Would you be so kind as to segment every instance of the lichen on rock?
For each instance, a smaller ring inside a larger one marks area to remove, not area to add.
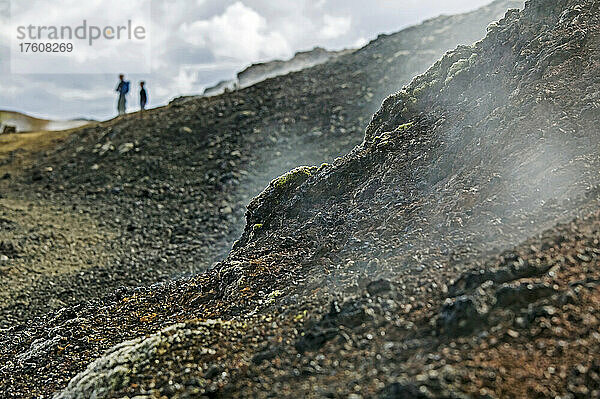
[[[109,397],[111,393],[127,386],[129,381],[129,376],[152,360],[156,354],[158,349],[162,343],[175,340],[184,330],[185,324],[175,324],[147,338],[139,338],[123,342],[106,351],[104,355],[93,362],[82,372],[73,378],[62,392],[54,396],[54,399],[69,399],[84,398],[99,399]]]

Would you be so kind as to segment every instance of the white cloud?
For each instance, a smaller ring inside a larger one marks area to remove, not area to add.
[[[0,82],[0,91],[2,91],[3,95],[6,96],[13,96],[18,94],[20,90],[18,85],[14,84],[10,84],[6,82]]]
[[[175,79],[175,83],[178,93],[184,94],[188,94],[192,92],[194,88],[195,83],[198,78],[198,71],[192,68],[188,68],[184,66],[180,67],[178,76]]]
[[[367,43],[368,45],[369,40],[364,37],[360,37],[353,43],[352,47],[355,48],[359,48],[364,47]]]
[[[249,62],[277,57],[286,56],[291,53],[291,47],[282,34],[278,32],[269,30],[266,19],[252,9],[240,2],[236,2],[225,9],[224,13],[205,20],[196,21],[190,24],[184,24],[180,31],[185,41],[192,45],[208,48],[218,58],[226,58]]]
[[[352,20],[351,17],[337,17],[329,15],[324,15],[323,19],[324,23],[324,27],[321,31],[321,36],[325,39],[334,39],[346,34],[350,29]]]

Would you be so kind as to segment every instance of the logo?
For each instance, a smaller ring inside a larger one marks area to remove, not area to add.
[[[142,40],[146,39],[146,27],[138,25],[134,27],[131,20],[128,20],[126,25],[101,27],[96,25],[88,25],[88,21],[84,19],[81,25],[74,28],[70,26],[36,26],[32,25],[24,26],[18,26],[16,29],[17,33],[16,36],[17,40],[40,41],[48,40],[49,41],[66,40],[71,41],[75,39],[87,41],[89,46],[92,46],[94,42],[100,39],[111,40]]]
[[[10,4],[10,57],[11,73],[20,74],[74,74],[97,73],[106,74],[129,73],[151,73],[151,0],[129,0],[125,3],[121,0],[90,0],[83,2],[79,0],[12,0]]]

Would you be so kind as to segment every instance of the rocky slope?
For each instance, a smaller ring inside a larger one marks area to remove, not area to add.
[[[8,258],[0,262],[0,280],[6,289],[0,304],[0,328],[8,328],[42,314],[107,294],[120,286],[137,286],[164,281],[205,270],[216,260],[222,259],[243,231],[246,204],[275,177],[301,164],[319,164],[346,153],[363,140],[365,127],[384,97],[397,90],[459,43],[471,43],[483,36],[488,23],[500,18],[509,7],[518,6],[520,2],[498,1],[475,12],[463,15],[437,18],[393,35],[381,37],[355,53],[344,55],[318,66],[268,80],[234,93],[209,98],[184,100],[140,115],[136,114],[89,126],[72,134],[52,150],[46,150],[31,162],[37,166],[21,175],[14,163],[23,156],[20,148],[10,152],[0,168],[0,185],[4,199],[0,199],[3,233],[0,254]],[[93,237],[92,245],[80,247],[83,237]],[[41,218],[47,209],[52,218]],[[26,199],[26,207],[14,206]]]
[[[362,145],[332,166],[299,169],[277,180],[249,206],[247,229],[232,255],[209,274],[146,289],[121,290],[103,302],[66,309],[23,331],[8,332],[4,355],[9,360],[3,368],[6,395],[42,395],[64,386],[64,380],[114,342],[150,333],[180,319],[242,316],[232,322],[193,322],[114,348],[71,382],[62,397],[98,395],[111,396],[155,391],[170,395],[194,395],[198,393],[253,395],[275,391],[290,395],[341,395],[424,396],[552,396],[556,393],[593,394],[597,366],[575,341],[584,337],[584,348],[595,345],[596,252],[595,217],[561,228],[484,264],[478,259],[493,245],[503,247],[558,220],[595,207],[595,163],[594,96],[597,91],[597,14],[593,2],[530,3],[524,15],[512,13],[474,48],[458,48],[401,93],[387,100],[371,124]],[[522,352],[536,361],[522,371]],[[472,268],[480,272],[457,275]]]
[[[361,145],[331,165],[299,168],[275,180],[249,204],[245,231],[228,257],[207,273],[151,287],[120,290],[103,300],[68,308],[5,335],[2,344],[4,396],[98,397],[328,397],[433,398],[503,397],[594,398],[600,396],[599,326],[600,288],[600,254],[598,94],[600,90],[600,14],[595,0],[529,0],[524,11],[510,11],[478,44],[453,50],[399,93],[388,98],[371,122]]]

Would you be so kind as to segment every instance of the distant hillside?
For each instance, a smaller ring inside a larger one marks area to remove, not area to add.
[[[216,85],[205,89],[203,95],[206,96],[218,95],[228,91],[247,87],[264,80],[270,78],[311,67],[323,63],[343,54],[349,53],[353,50],[330,51],[317,47],[312,50],[303,52],[296,53],[293,58],[285,61],[279,60],[254,64],[238,73],[236,79],[226,80],[220,82]]]
[[[265,63],[254,64],[237,74],[237,79],[239,87],[244,88],[269,78],[297,71],[323,63],[342,55],[351,53],[354,50],[330,51],[317,47],[312,50],[303,52],[297,52],[291,60],[284,61],[278,60]]]
[[[90,122],[87,120],[78,120],[56,121],[37,118],[22,113],[11,111],[4,111],[0,110],[0,134],[3,130],[4,126],[14,126],[18,132],[50,131],[66,130],[82,126]]]

